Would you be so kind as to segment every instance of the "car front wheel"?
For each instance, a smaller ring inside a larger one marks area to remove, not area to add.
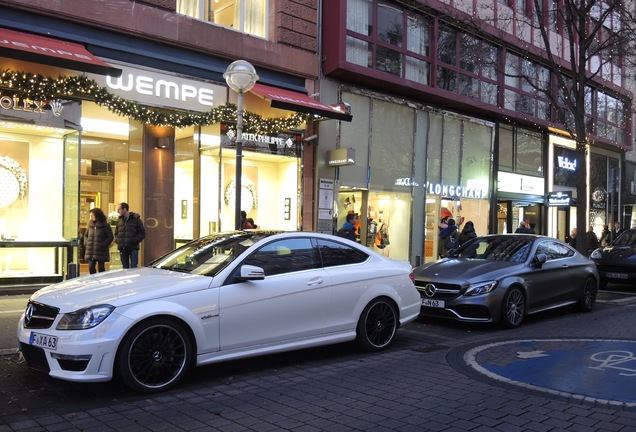
[[[175,322],[155,318],[144,322],[133,328],[126,336],[118,353],[116,363],[120,377],[126,386],[136,391],[144,393],[151,393],[163,391],[177,384],[185,375],[191,361],[191,342],[183,326]]]
[[[391,301],[385,298],[379,298],[374,300],[365,307],[359,320],[357,327],[357,341],[366,351],[379,351],[388,347],[394,339],[398,325],[398,315],[395,307]]]
[[[578,305],[578,309],[581,311],[588,312],[592,310],[595,304],[598,292],[598,287],[596,281],[591,277],[586,279],[583,287]]]
[[[517,287],[513,287],[508,290],[504,297],[502,308],[502,315],[501,320],[504,327],[509,328],[516,328],[521,324],[525,316],[526,310],[526,300],[523,291]]]

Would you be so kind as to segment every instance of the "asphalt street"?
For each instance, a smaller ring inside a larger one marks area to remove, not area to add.
[[[25,367],[15,353],[15,326],[29,296],[0,296],[0,432],[11,431],[280,431],[636,431],[636,297],[631,293],[602,292],[594,312],[579,313],[567,308],[530,317],[520,328],[513,330],[422,318],[400,330],[396,344],[388,351],[372,355],[360,352],[354,344],[344,344],[196,368],[177,389],[154,395],[140,395],[129,391],[117,383],[81,384],[59,381]]]

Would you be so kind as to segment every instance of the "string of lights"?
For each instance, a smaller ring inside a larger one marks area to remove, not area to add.
[[[203,126],[218,123],[237,123],[237,106],[230,103],[214,108],[207,112],[168,111],[150,107],[120,97],[113,94],[93,80],[84,76],[61,76],[55,78],[27,72],[15,71],[4,69],[0,76],[0,88],[4,88],[33,100],[46,101],[55,99],[84,100],[92,101],[118,115],[156,126],[168,126],[179,128],[197,125]],[[243,132],[268,135],[296,129],[308,120],[309,114],[295,113],[288,117],[272,118],[265,118],[258,114],[246,111],[243,117]]]

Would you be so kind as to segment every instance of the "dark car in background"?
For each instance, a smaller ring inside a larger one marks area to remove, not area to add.
[[[636,229],[629,229],[624,231],[613,241],[609,245],[599,248],[592,252],[590,257],[596,264],[600,278],[600,288],[605,288],[608,283],[636,284]]]
[[[496,234],[479,237],[470,241],[440,260],[424,264],[414,270],[416,287],[420,293],[422,301],[420,314],[424,316],[440,317],[469,322],[497,322],[508,328],[518,327],[527,315],[562,306],[575,305],[581,311],[591,311],[595,305],[600,277],[593,262],[562,241],[549,237],[526,234]]]

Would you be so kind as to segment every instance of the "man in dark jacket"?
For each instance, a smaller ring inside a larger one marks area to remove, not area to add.
[[[129,212],[129,207],[127,203],[123,202],[118,205],[117,211],[120,215],[117,224],[115,232],[115,241],[119,250],[123,268],[134,268],[138,266],[138,255],[141,241],[145,239],[145,229],[139,214]]]

